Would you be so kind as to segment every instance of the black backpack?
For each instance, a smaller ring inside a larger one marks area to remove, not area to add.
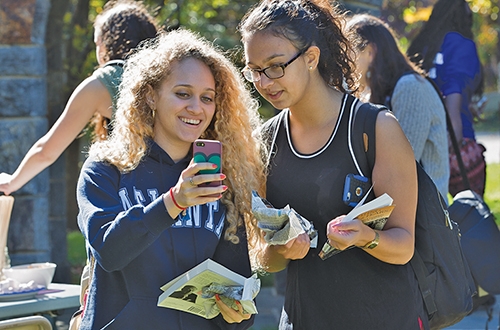
[[[458,225],[450,219],[446,204],[434,183],[418,162],[416,162],[418,182],[418,200],[416,216],[415,247],[415,252],[410,262],[416,276],[428,316],[431,329],[440,329],[455,324],[471,312],[473,306],[472,297],[476,292],[474,281],[460,244],[460,231]],[[373,169],[375,157],[375,129],[376,117],[381,110],[388,110],[384,107],[367,103],[359,107],[353,131],[353,141],[354,155],[358,155],[356,160],[368,163],[369,168]],[[368,145],[364,144],[367,139]]]

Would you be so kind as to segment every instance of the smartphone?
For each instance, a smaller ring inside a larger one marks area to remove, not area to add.
[[[210,140],[198,139],[193,142],[193,158],[195,163],[207,162],[212,163],[217,165],[217,168],[210,170],[202,170],[197,174],[214,174],[222,172],[222,145],[220,141],[214,140]],[[222,181],[218,180],[220,181],[215,181],[204,183],[198,186],[209,187],[214,187],[222,185]]]
[[[348,205],[353,207],[357,205],[358,203],[364,196],[369,190],[371,186],[370,181],[367,177],[362,176],[354,174],[347,174],[345,181],[343,195],[343,199],[344,203]]]

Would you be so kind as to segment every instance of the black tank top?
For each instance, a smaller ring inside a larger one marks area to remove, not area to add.
[[[326,240],[326,226],[329,221],[340,215],[348,213],[352,208],[343,203],[342,196],[345,177],[348,173],[361,174],[371,178],[371,171],[362,165],[357,165],[353,159],[350,146],[350,132],[359,100],[346,95],[343,99],[336,125],[328,142],[319,150],[312,154],[301,154],[294,150],[288,123],[288,111],[278,115],[280,120],[274,143],[274,151],[270,163],[270,171],[267,181],[267,198],[277,209],[288,205],[313,223],[319,234],[318,247],[310,250],[305,259],[292,261],[288,264],[284,317],[296,329],[344,329],[348,330],[367,329],[402,330],[419,329],[418,318],[427,319],[422,304],[416,280],[409,265],[393,265],[380,261],[359,248],[344,251],[323,261],[317,256]],[[282,324],[279,329],[293,329],[287,325]]]

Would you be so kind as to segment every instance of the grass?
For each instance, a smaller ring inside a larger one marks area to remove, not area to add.
[[[499,131],[500,123],[500,113],[498,112],[487,112],[482,115],[482,116],[480,120],[474,123],[474,128],[476,132],[497,132]]]
[[[500,225],[500,164],[499,163],[495,164],[488,164],[486,169],[487,171],[487,177],[485,191],[484,199],[487,204],[494,215],[498,224]]]
[[[485,107],[484,112],[478,122],[474,123],[474,128],[476,132],[498,132],[500,125],[500,110],[499,112],[500,104],[500,93],[488,93],[487,96],[489,100]]]
[[[68,259],[71,266],[72,276],[72,283],[79,283],[82,268],[85,264],[86,257],[85,244],[82,234],[78,231],[73,231],[68,233],[67,237],[68,249]],[[495,216],[497,222],[500,226],[500,164],[487,164],[487,178],[484,199]],[[273,274],[260,276],[262,286],[267,287],[274,285],[274,278]]]
[[[71,273],[71,282],[75,284],[79,284],[82,270],[86,262],[86,258],[85,241],[80,231],[72,231],[67,234],[68,256],[68,260],[70,265]]]

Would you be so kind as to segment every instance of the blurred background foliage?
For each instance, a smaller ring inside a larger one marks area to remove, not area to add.
[[[237,64],[241,63],[241,49],[238,35],[236,28],[244,14],[257,0],[144,0],[166,30],[183,26],[199,32],[206,37],[225,48]],[[63,19],[64,67],[67,77],[67,83],[65,87],[66,97],[87,76],[93,71],[97,62],[95,58],[92,23],[96,15],[101,12],[106,0],[57,0],[58,10],[64,11]],[[487,92],[497,88],[496,78],[498,74],[498,55],[500,48],[498,41],[499,27],[499,0],[469,0],[474,16],[474,30],[481,60],[485,67]],[[398,34],[402,48],[405,50],[422,25],[429,17],[435,0],[386,0],[382,2],[381,17],[389,23]]]
[[[241,49],[236,28],[244,14],[256,1],[252,0],[143,0],[165,30],[174,29],[182,26],[198,32],[228,51],[228,55],[236,62],[241,61]],[[93,41],[93,22],[97,14],[101,12],[106,0],[61,0],[68,2],[63,19],[64,28],[63,37],[65,56],[65,70],[68,75],[65,89],[68,96],[78,84],[94,70],[97,63],[95,55],[95,47]]]
[[[500,31],[499,18],[499,0],[468,0],[474,16],[474,23],[473,30],[480,58],[485,70],[485,91],[489,92],[497,90],[497,83],[500,47],[498,40],[498,36]],[[391,25],[398,34],[401,47],[405,50],[419,31],[425,21],[427,21],[432,11],[432,7],[436,0],[389,0],[384,3],[381,13],[382,18]]]

